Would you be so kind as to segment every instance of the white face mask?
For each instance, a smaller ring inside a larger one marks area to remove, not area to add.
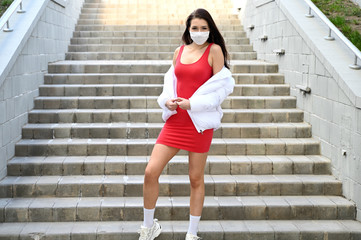
[[[201,45],[205,43],[209,37],[209,33],[211,32],[208,31],[206,32],[190,32],[190,36],[193,41],[198,45]]]

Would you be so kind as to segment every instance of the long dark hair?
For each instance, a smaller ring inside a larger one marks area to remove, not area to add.
[[[208,11],[204,9],[200,8],[198,8],[189,15],[186,21],[186,28],[184,32],[182,37],[182,41],[187,45],[192,43],[193,41],[190,36],[189,30],[191,23],[192,20],[196,18],[203,19],[207,22],[210,29],[210,33],[207,42],[211,43],[215,43],[219,45],[221,47],[224,57],[224,63],[225,67],[229,69],[229,55],[226,48],[224,39],[220,32],[219,31],[213,19]]]

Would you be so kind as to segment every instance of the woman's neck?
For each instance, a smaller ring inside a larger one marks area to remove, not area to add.
[[[210,43],[206,42],[204,44],[200,45],[196,44],[197,43],[192,42],[190,45],[192,49],[198,49],[199,50],[204,48],[208,46]]]

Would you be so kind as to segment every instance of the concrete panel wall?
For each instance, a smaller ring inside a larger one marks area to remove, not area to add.
[[[331,42],[323,39],[328,32],[321,20],[316,17],[311,19],[304,16],[308,9],[304,2],[299,0],[241,0],[237,3],[243,6],[240,17],[245,28],[251,25],[255,26],[253,31],[246,29],[253,45],[258,54],[258,58],[279,64],[280,71],[285,74],[285,81],[291,85],[291,95],[297,96],[297,107],[305,111],[305,121],[311,123],[313,136],[321,141],[321,153],[332,160],[333,174],[343,181],[343,195],[357,203],[358,213],[357,219],[361,221],[361,110],[359,105],[361,92],[361,71],[352,70],[347,66],[353,62],[353,56],[347,48],[337,39]],[[311,88],[311,94],[303,94],[296,85],[307,86]],[[287,53],[283,56],[277,56],[272,50],[284,48]],[[263,41],[258,38],[263,35],[267,35],[269,40]]]
[[[66,6],[64,7],[50,0],[45,0],[39,8],[39,12],[35,13],[31,11],[35,4],[32,0],[24,1],[24,9],[29,11],[25,14],[17,16],[13,21],[14,29],[13,33],[7,33],[0,32],[0,43],[1,47],[7,46],[7,49],[11,49],[10,43],[15,44],[11,34],[19,34],[15,31],[27,31],[19,26],[20,22],[31,21],[34,19],[34,15],[40,14],[36,21],[31,25],[32,31],[23,42],[25,42],[12,63],[5,68],[0,70],[9,72],[0,85],[0,179],[6,176],[6,169],[7,161],[13,157],[15,152],[15,143],[21,139],[21,130],[23,125],[27,123],[28,119],[28,111],[32,109],[34,103],[33,98],[39,95],[38,86],[43,83],[48,63],[60,60],[64,60],[66,51],[68,46],[84,0],[70,1],[66,1]]]

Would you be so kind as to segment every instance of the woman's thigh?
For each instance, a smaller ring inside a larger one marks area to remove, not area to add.
[[[204,175],[204,171],[206,163],[207,158],[208,156],[208,152],[206,153],[201,153],[189,152],[189,175],[191,182],[192,180],[203,179]]]
[[[155,176],[159,176],[168,162],[179,152],[179,149],[161,144],[155,144],[148,164],[146,170],[146,172],[150,173]]]

